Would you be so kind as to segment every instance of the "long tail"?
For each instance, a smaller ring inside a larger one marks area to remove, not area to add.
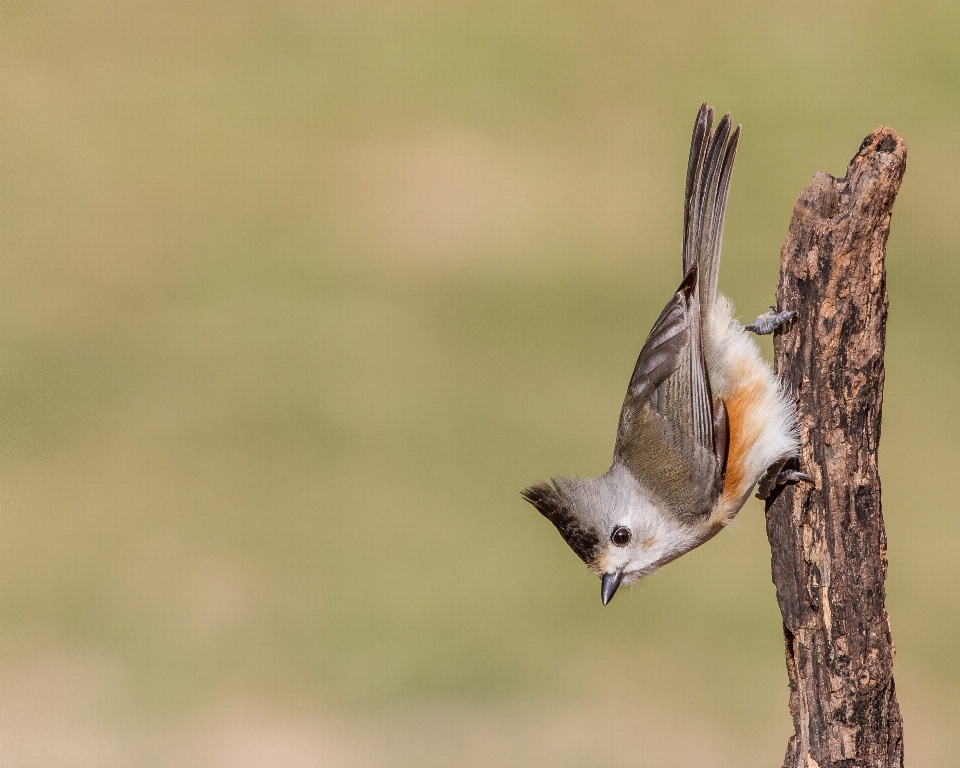
[[[715,301],[726,203],[741,126],[730,133],[732,122],[730,113],[725,114],[711,136],[714,109],[705,103],[701,107],[695,123],[691,145],[686,184],[684,216],[684,238],[682,254],[684,276],[696,263],[699,268],[699,284],[700,304],[704,317],[708,316]]]

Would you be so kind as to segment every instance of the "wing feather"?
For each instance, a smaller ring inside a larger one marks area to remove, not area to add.
[[[682,260],[684,280],[655,323],[639,355],[621,411],[615,455],[639,481],[682,517],[707,514],[721,491],[729,437],[724,402],[713,397],[703,349],[702,319],[711,312],[715,300],[725,209],[741,127],[732,130],[731,114],[725,114],[713,130],[714,109],[704,103],[698,112],[691,141],[685,190]]]
[[[625,397],[621,413],[615,456],[637,479],[680,517],[697,516],[708,513],[721,488],[721,470],[714,443],[714,410],[701,343],[697,269],[693,267],[661,313],[641,351]]]

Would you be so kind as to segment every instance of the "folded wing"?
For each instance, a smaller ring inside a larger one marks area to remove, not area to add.
[[[659,317],[640,354],[623,403],[614,458],[620,462],[667,508],[682,519],[708,514],[722,487],[723,463],[715,445],[715,433],[726,439],[725,423],[715,426],[715,413],[725,413],[721,406],[714,409],[700,341],[699,307],[697,269],[693,268]]]
[[[708,514],[722,489],[728,435],[725,406],[713,398],[702,346],[702,317],[710,311],[715,299],[725,207],[740,129],[730,132],[730,114],[724,116],[712,134],[713,109],[703,104],[695,123],[688,166],[685,200],[683,256],[684,280],[657,320],[642,349],[630,382],[621,413],[615,456],[665,506],[682,518],[694,518]]]

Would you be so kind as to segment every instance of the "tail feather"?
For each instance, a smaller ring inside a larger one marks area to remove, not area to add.
[[[696,201],[699,196],[698,191],[700,184],[701,169],[714,115],[714,109],[705,103],[701,107],[695,123],[691,143],[685,191],[684,220],[684,236],[682,252],[683,264],[683,275],[686,276],[697,261],[697,250],[694,246],[699,228],[696,216]]]
[[[732,120],[729,113],[725,114],[711,135],[714,112],[713,108],[703,104],[695,122],[688,165],[684,214],[683,270],[686,275],[695,263],[698,267],[700,303],[703,315],[707,316],[715,301],[725,211],[734,160],[741,130],[740,125],[731,133]]]

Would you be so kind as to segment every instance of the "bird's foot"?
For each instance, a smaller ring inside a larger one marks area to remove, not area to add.
[[[763,500],[769,499],[777,487],[790,483],[797,483],[801,481],[813,482],[813,477],[794,468],[784,469],[790,459],[783,459],[770,466],[758,484],[756,497]]]
[[[744,328],[759,335],[766,335],[772,333],[781,326],[793,319],[797,315],[796,311],[789,310],[780,312],[776,311],[775,307],[771,307],[769,311],[757,317],[753,322]]]

